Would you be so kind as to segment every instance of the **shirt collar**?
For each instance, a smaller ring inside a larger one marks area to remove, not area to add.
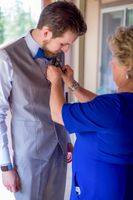
[[[34,57],[36,54],[38,50],[38,48],[40,48],[39,44],[34,40],[31,34],[31,30],[25,37],[25,40],[28,47],[31,52],[32,56]]]

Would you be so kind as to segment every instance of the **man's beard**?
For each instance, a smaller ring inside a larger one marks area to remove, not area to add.
[[[46,48],[46,43],[45,45],[44,43],[42,48],[47,58],[48,57],[56,57],[56,55],[60,52],[53,52],[49,51],[47,47]]]

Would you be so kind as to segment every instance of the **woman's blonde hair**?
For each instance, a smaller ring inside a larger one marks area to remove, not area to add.
[[[112,53],[112,56],[117,58],[117,59],[120,64],[120,65],[125,66],[128,68],[130,68],[130,71],[128,71],[128,77],[132,79],[133,79],[133,26],[128,26],[130,27],[118,27],[114,33],[108,37],[108,41],[109,47]]]

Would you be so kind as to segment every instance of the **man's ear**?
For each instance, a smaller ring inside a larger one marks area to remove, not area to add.
[[[53,34],[49,27],[45,26],[42,28],[42,32],[44,40],[50,40],[53,36]]]

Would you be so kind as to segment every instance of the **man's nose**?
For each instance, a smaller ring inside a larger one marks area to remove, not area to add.
[[[70,47],[69,46],[65,46],[60,49],[65,53],[69,50]]]

